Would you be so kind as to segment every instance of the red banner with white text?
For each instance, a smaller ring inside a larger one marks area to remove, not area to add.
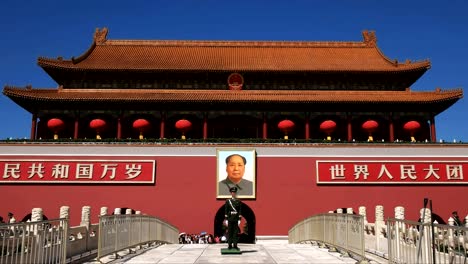
[[[463,174],[468,171],[468,159],[462,159],[444,160],[447,158],[435,159],[413,159],[411,158],[407,159],[377,160],[370,158],[359,158],[359,160],[339,159],[327,160],[329,159],[316,159],[316,168],[317,184],[468,184],[468,177]]]
[[[145,157],[134,157],[136,156],[122,158],[118,157],[91,156],[75,157],[53,157],[43,156],[39,158],[34,156],[24,157],[11,157],[0,156],[0,184],[24,183],[65,184],[69,183],[92,184],[154,184],[156,176],[156,160]]]

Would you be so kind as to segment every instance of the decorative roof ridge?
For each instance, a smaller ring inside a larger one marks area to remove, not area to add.
[[[105,43],[107,40],[108,28],[105,27],[101,29],[97,28],[96,27],[93,37],[93,41],[90,47],[82,54],[75,58],[74,56],[69,60],[64,60],[66,61],[70,61],[74,64],[76,64],[82,61],[88,57],[93,51],[95,49],[96,45]],[[59,57],[56,59],[44,57],[39,57],[38,60],[38,64],[41,65],[41,62],[45,62],[64,61],[63,57]]]
[[[289,41],[259,40],[246,41],[234,40],[108,40],[107,38],[108,28],[103,28],[102,30],[96,29],[94,37],[94,42],[98,45],[133,45],[156,46],[170,46],[201,47],[205,46],[210,47],[298,47],[296,48],[306,47],[376,47],[376,39],[375,32],[365,30],[362,32],[363,36],[363,41]]]
[[[431,67],[431,63],[429,59],[418,60],[412,61],[408,59],[404,61],[406,62],[401,63],[396,59],[391,59],[384,54],[378,46],[375,46],[375,48],[381,57],[390,64],[391,64],[397,67],[399,66],[403,66],[414,65],[412,66],[419,65],[423,65],[427,68],[425,69],[430,69]]]
[[[375,32],[376,31],[371,31],[365,30],[362,32],[364,43],[367,47],[371,47],[375,48],[381,57],[389,63],[395,66],[403,65],[416,64],[425,65],[428,70],[431,66],[430,60],[428,59],[421,60],[412,62],[412,61],[408,59],[403,63],[399,63],[397,59],[393,59],[393,60],[386,56],[377,45],[377,38]]]
[[[260,48],[270,47],[279,48],[277,47],[294,48],[323,47],[368,47],[368,45],[363,42],[343,41],[272,41],[274,40],[263,41],[259,40],[253,41],[225,40],[107,40],[103,45],[121,46],[132,45],[170,47],[262,47]]]

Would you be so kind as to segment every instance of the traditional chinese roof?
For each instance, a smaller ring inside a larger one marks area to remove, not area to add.
[[[127,104],[132,105],[149,104],[159,106],[166,104],[188,105],[192,104],[207,105],[220,105],[225,107],[238,106],[244,104],[261,106],[266,105],[296,105],[302,107],[306,105],[310,108],[320,105],[356,105],[367,106],[369,111],[375,109],[368,105],[407,105],[413,108],[439,113],[449,107],[463,96],[463,91],[459,89],[427,91],[379,91],[323,91],[301,90],[243,90],[239,91],[225,90],[195,90],[127,89],[41,89],[6,87],[2,92],[30,112],[38,105],[42,105],[41,109],[47,109],[59,104],[69,105],[74,104],[86,105],[91,108],[97,105],[108,105],[113,104],[120,105]]]
[[[91,46],[83,55],[66,60],[60,57],[56,59],[40,57],[37,63],[47,71],[55,69],[78,71],[185,71],[222,71],[231,72],[235,71],[244,72],[254,71],[287,72],[386,72],[425,71],[431,67],[428,60],[416,62],[407,61],[402,63],[387,58],[379,49],[376,44],[377,40],[374,32],[363,31],[363,42],[316,42],[294,41],[211,41],[147,40],[113,40],[107,39],[108,30],[105,28],[101,30],[97,29]]]

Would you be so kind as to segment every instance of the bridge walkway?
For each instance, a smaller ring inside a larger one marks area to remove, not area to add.
[[[328,250],[307,244],[270,243],[261,244],[240,244],[239,246],[242,252],[240,255],[221,255],[220,249],[226,247],[226,244],[169,244],[160,246],[146,251],[136,255],[128,255],[121,260],[113,261],[111,263],[169,263],[198,264],[221,263],[227,264],[242,263],[281,263],[288,264],[293,263],[302,264],[315,263],[319,264],[334,263],[356,263],[356,260],[348,257],[341,257],[339,253],[328,252]]]

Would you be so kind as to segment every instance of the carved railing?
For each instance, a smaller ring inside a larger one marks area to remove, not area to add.
[[[168,243],[178,243],[179,230],[172,225],[160,219],[151,216],[141,215],[112,215],[110,216],[101,216],[99,223],[99,232],[98,253],[97,260],[100,260],[104,256],[113,254],[117,258],[119,257],[118,252],[136,247],[143,244],[155,242],[163,244]]]
[[[20,223],[0,224],[0,263],[4,264],[13,263],[66,263],[68,219],[57,219],[51,220]]]
[[[365,253],[364,234],[364,218],[358,215],[344,214],[319,214],[305,219],[296,224],[290,229],[288,235],[289,239],[289,243],[305,243],[311,241],[318,242],[321,246],[329,248],[329,251],[338,251],[342,253],[342,255],[350,255],[362,262],[366,261]]]
[[[468,227],[424,223],[405,220],[387,219],[388,247],[388,257],[389,263],[467,263],[468,249]]]

